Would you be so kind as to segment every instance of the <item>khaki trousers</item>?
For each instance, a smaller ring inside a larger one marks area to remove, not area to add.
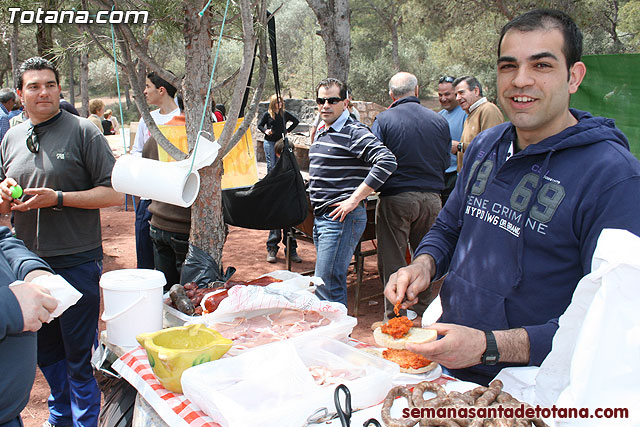
[[[424,236],[435,222],[436,218],[442,207],[440,194],[433,192],[406,192],[391,196],[380,197],[376,211],[376,224],[378,271],[384,286],[388,283],[389,277],[399,269],[407,265],[406,256],[408,247],[412,256]],[[412,309],[421,315],[431,301],[423,301],[422,294],[419,303]],[[385,298],[385,312],[388,314],[392,313],[392,306]],[[429,296],[429,292],[424,292],[425,299]]]

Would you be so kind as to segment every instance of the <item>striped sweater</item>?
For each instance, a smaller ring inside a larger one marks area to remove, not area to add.
[[[309,186],[310,198],[316,216],[322,215],[328,212],[330,206],[346,199],[353,193],[362,182],[377,190],[395,170],[397,166],[395,157],[392,152],[377,139],[365,125],[350,118],[347,110],[327,129],[324,124],[319,128],[309,152],[310,165],[309,170],[310,182]]]

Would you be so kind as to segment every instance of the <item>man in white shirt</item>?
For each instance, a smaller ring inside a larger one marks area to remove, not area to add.
[[[175,116],[180,114],[180,110],[173,99],[178,89],[152,71],[147,75],[144,93],[148,105],[155,105],[161,108],[150,112],[151,116],[157,125],[163,125]],[[154,269],[153,252],[153,245],[149,235],[151,214],[147,209],[152,200],[141,199],[136,208],[135,234],[136,238],[137,268]],[[141,117],[131,153],[136,156],[142,156],[142,150],[146,142],[150,137],[150,131]]]
[[[153,72],[147,75],[144,93],[147,104],[158,106],[159,108],[150,112],[151,115],[157,125],[163,125],[172,118],[181,113],[174,99],[175,94],[177,90],[174,86]],[[141,118],[138,127],[133,146],[131,150],[131,154],[141,156],[144,145],[150,136],[150,132],[143,118]]]

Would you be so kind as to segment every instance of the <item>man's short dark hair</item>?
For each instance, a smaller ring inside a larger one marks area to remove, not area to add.
[[[175,99],[181,113],[184,112],[184,103],[183,98],[181,94],[178,94]]]
[[[519,16],[507,23],[501,30],[498,46],[498,57],[500,57],[501,44],[504,37],[507,32],[512,29],[523,32],[534,31],[540,29],[550,29],[557,28],[563,34],[564,42],[562,50],[566,60],[568,71],[577,62],[581,59],[583,43],[583,37],[581,32],[570,16],[559,10],[547,9],[535,9]]]
[[[153,83],[156,88],[164,87],[168,95],[172,98],[176,95],[177,89],[170,83],[165,80],[154,72],[150,72],[146,77]]]
[[[23,76],[25,72],[33,70],[45,70],[47,69],[53,71],[55,78],[56,83],[59,85],[59,74],[57,69],[54,64],[50,61],[44,58],[40,57],[33,57],[24,61],[20,66],[18,70],[18,88],[22,90],[23,88]]]
[[[323,87],[326,89],[330,88],[332,86],[337,86],[339,89],[339,94],[340,98],[345,99],[347,98],[347,85],[341,81],[335,78],[326,78],[318,83],[316,90],[316,96],[320,88]]]
[[[452,85],[455,91],[455,87],[462,82],[466,82],[468,86],[470,91],[472,91],[476,88],[480,89],[479,90],[479,96],[483,97],[483,94],[482,87],[480,83],[475,77],[471,76],[463,76],[454,80]]]
[[[4,104],[12,100],[16,103],[18,98],[16,92],[12,89],[8,88],[4,88],[0,90],[0,103]]]

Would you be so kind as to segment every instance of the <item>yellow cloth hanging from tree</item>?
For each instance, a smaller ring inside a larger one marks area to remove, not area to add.
[[[222,189],[250,186],[257,182],[258,178],[256,158],[250,130],[247,131],[240,140],[234,147],[223,159],[224,172],[221,184]],[[180,126],[160,125],[159,128],[165,137],[175,146],[184,153],[188,153],[188,144],[185,126]],[[158,146],[158,156],[160,161],[166,162],[175,161],[161,146]],[[213,132],[215,139],[219,138],[222,132],[225,122],[213,123]],[[236,124],[236,130],[241,124],[243,120],[241,117]]]

